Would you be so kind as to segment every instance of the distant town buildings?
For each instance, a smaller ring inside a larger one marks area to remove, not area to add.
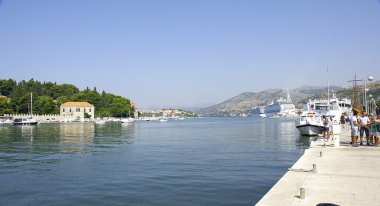
[[[95,109],[93,105],[87,102],[66,102],[60,106],[60,116],[67,121],[78,121],[83,120],[86,118],[90,119],[91,121],[94,120]]]
[[[163,117],[167,118],[184,117],[196,117],[197,115],[196,113],[192,112],[185,111],[178,109],[164,109],[160,110],[140,110],[139,113],[141,113],[141,117]]]

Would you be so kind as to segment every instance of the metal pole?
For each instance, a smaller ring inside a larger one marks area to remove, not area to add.
[[[32,103],[33,99],[32,94],[31,92],[31,118],[33,115],[33,101]]]
[[[364,78],[364,95],[363,104],[365,107],[366,114],[367,112],[368,114],[367,109],[367,103],[366,88],[366,81]]]
[[[329,119],[331,115],[330,112],[330,100],[329,89],[330,91],[329,86],[329,69],[327,66],[327,85],[328,95],[327,93],[328,97],[328,109]]]

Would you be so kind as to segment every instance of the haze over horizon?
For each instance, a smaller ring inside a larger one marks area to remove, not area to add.
[[[347,81],[353,79],[355,73],[360,80],[372,74],[376,80],[380,80],[380,2],[375,0],[359,1],[350,0],[322,1],[280,0],[258,1],[243,0],[239,1],[216,0],[198,1],[143,0],[139,1],[84,1],[74,0],[58,1],[38,0],[34,1],[4,0],[0,2],[0,79],[52,81],[61,84],[66,83],[76,85],[81,89],[96,87],[98,91],[105,91],[126,97],[137,103],[139,108],[174,106],[182,107],[219,103],[243,92],[259,92],[263,90],[276,88],[293,89],[304,85],[323,86],[327,84],[327,76],[331,85],[351,86]],[[328,76],[326,67],[330,67]]]

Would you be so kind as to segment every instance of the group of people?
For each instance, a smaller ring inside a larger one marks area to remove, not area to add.
[[[353,111],[353,115],[349,117],[349,121],[351,126],[351,132],[352,146],[357,148],[358,144],[357,146],[358,137],[360,137],[360,145],[363,145],[364,134],[366,137],[366,141],[368,146],[379,146],[380,142],[380,114],[376,115],[372,115],[368,116],[364,111],[361,117],[358,116],[358,111],[354,109]]]

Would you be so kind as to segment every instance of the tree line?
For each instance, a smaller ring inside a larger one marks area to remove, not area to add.
[[[96,88],[92,89],[87,88],[81,92],[76,86],[69,84],[59,84],[51,82],[41,82],[32,79],[28,81],[23,80],[18,82],[12,79],[0,80],[0,116],[7,114],[24,114],[29,113],[31,109],[33,109],[33,114],[59,114],[60,105],[66,102],[88,102],[95,106],[95,117],[126,117],[133,116],[134,110],[129,99],[103,91],[100,93],[97,92]],[[33,108],[30,107],[31,92],[33,95]]]

